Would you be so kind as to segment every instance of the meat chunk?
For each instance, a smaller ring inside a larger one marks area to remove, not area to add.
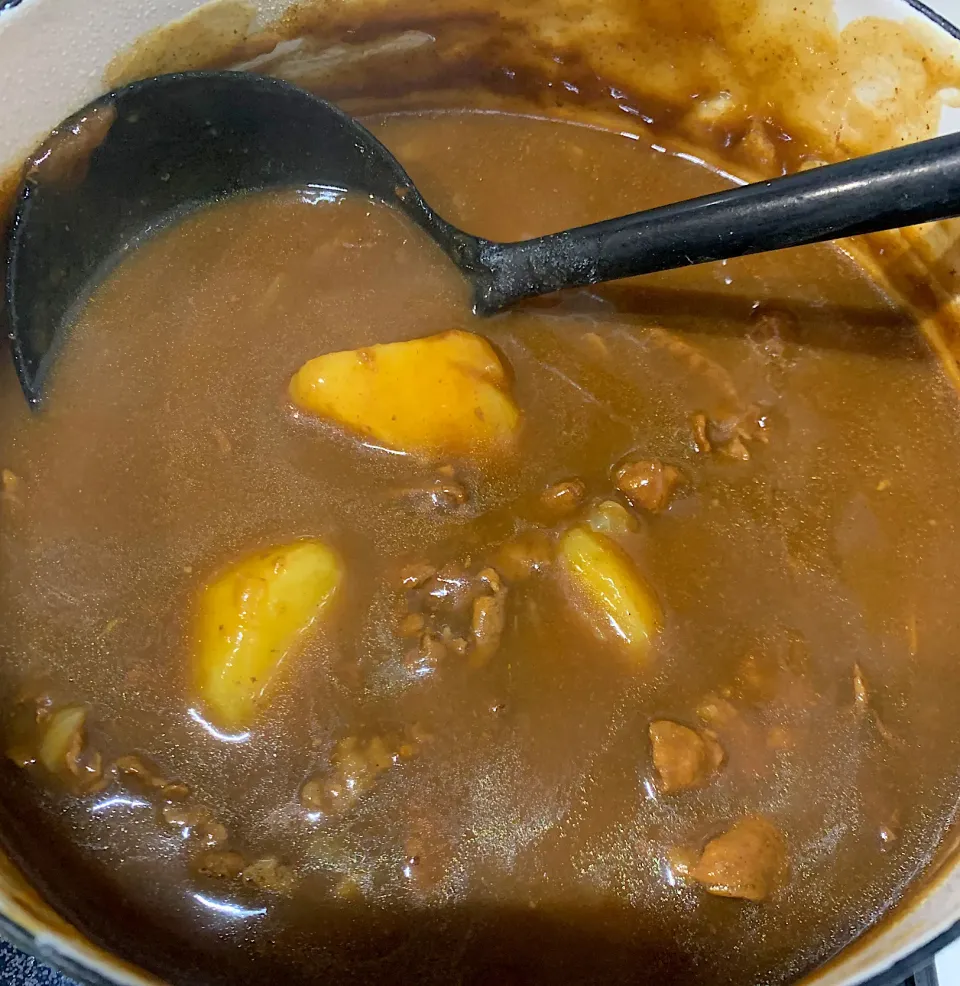
[[[649,730],[654,765],[659,777],[659,788],[664,793],[670,793],[702,785],[721,765],[724,755],[722,748],[716,739],[706,731],[702,733],[669,720],[659,720],[650,723]]]
[[[371,791],[381,775],[400,759],[400,751],[395,752],[382,736],[374,736],[364,743],[357,736],[349,736],[340,741],[333,751],[329,771],[308,779],[301,789],[300,796],[301,804],[309,811],[321,812],[327,816],[344,814],[364,795]]]
[[[761,408],[751,406],[745,411],[711,419],[702,413],[696,413],[691,420],[694,450],[700,453],[715,451],[728,458],[740,461],[749,461],[752,455],[748,446],[755,441],[766,445],[769,440],[769,414]]]
[[[786,877],[788,861],[786,844],[779,830],[765,818],[758,816],[748,816],[737,822],[724,833],[708,842],[699,861],[690,871],[690,875],[705,887],[707,891],[718,896],[743,899],[758,902],[767,899]]]
[[[468,611],[478,590],[473,578],[466,568],[456,563],[448,563],[422,586],[421,601],[423,608],[432,612],[449,614],[461,611]]]
[[[418,677],[423,677],[434,673],[447,654],[447,648],[441,636],[432,632],[425,632],[420,635],[417,645],[409,650],[404,657],[404,665],[409,672]]]
[[[183,837],[191,840],[208,849],[220,847],[228,841],[228,833],[226,827],[215,819],[210,809],[204,805],[186,805],[170,803],[163,806],[160,813],[164,823],[180,831]]]
[[[514,582],[522,581],[540,572],[550,565],[553,559],[553,544],[545,532],[538,530],[531,530],[504,544],[498,553],[496,563],[499,569],[507,580]]]
[[[417,588],[435,575],[436,575],[436,568],[426,562],[416,562],[407,565],[402,569],[399,575],[399,582],[402,588],[410,590]]]
[[[158,769],[136,754],[129,754],[117,758],[114,762],[113,767],[116,774],[122,781],[132,783],[142,790],[161,789],[165,787],[168,782]]]
[[[425,619],[422,613],[410,612],[402,615],[399,619],[395,629],[397,635],[404,638],[417,637],[422,633],[425,628]]]
[[[242,856],[234,851],[211,851],[200,854],[194,862],[194,869],[199,875],[221,879],[234,879],[239,877],[245,866],[245,862]]]
[[[471,628],[475,646],[471,658],[471,665],[478,666],[486,663],[498,649],[506,620],[506,603],[505,594],[502,590],[493,594],[479,597],[474,601]]]
[[[712,451],[712,446],[710,442],[707,429],[708,425],[706,414],[698,413],[692,416],[691,421],[691,426],[694,450],[699,453],[708,453]]]
[[[272,857],[268,857],[257,860],[245,867],[241,874],[241,879],[246,883],[266,891],[283,895],[289,895],[295,890],[297,883],[297,877],[295,871],[289,866]]]
[[[450,511],[469,503],[470,497],[467,486],[458,478],[452,466],[442,466],[435,477],[426,481],[420,485],[399,490],[399,495],[411,498],[414,502],[442,512]]]
[[[418,643],[405,654],[404,663],[408,671],[419,677],[431,675],[449,654],[464,656],[469,652],[473,666],[481,666],[497,651],[505,625],[507,588],[499,571],[488,564],[473,571],[467,558],[464,563],[451,562],[429,575],[416,570],[406,581],[407,591],[398,601],[396,633],[403,637],[418,637]]]
[[[549,514],[554,517],[566,516],[574,512],[583,500],[585,493],[585,485],[579,478],[556,483],[546,488],[541,494],[540,503]]]
[[[680,471],[671,465],[662,463],[659,459],[627,462],[616,471],[616,488],[624,494],[633,506],[655,513],[664,509],[668,504],[681,477]]]
[[[191,797],[191,789],[184,782],[167,780],[159,770],[138,754],[119,756],[112,765],[112,772],[123,785],[133,788],[149,796],[158,796],[160,801],[171,804],[185,801]]]

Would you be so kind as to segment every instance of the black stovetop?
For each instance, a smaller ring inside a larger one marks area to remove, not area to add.
[[[19,951],[0,939],[0,986],[78,986],[73,981],[33,958]],[[932,961],[929,965],[916,972],[903,981],[902,986],[938,986],[938,982],[935,967]]]

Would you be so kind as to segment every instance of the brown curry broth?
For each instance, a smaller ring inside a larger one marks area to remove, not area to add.
[[[457,966],[468,981],[634,980],[638,968],[688,982],[783,980],[830,954],[874,918],[924,863],[952,812],[958,748],[948,713],[960,691],[952,665],[956,454],[955,396],[910,327],[854,264],[827,246],[655,276],[634,284],[576,292],[478,323],[450,266],[392,214],[358,201],[307,206],[293,193],[235,202],[191,219],[145,246],[99,290],[64,351],[44,413],[30,419],[9,373],[0,456],[24,481],[22,504],[5,506],[2,576],[4,690],[45,675],[61,698],[91,702],[95,742],[109,755],[142,749],[214,808],[241,848],[282,855],[308,874],[289,903],[189,876],[186,847],[145,808],[92,812],[90,803],[43,792],[12,775],[18,847],[61,905],[95,933],[117,943],[115,898],[124,901],[124,927],[155,929],[123,943],[129,956],[172,975],[254,980],[270,967],[303,979],[363,956],[355,978],[449,982]],[[398,668],[404,645],[390,634],[390,579],[405,558],[484,557],[511,532],[539,522],[534,495],[547,482],[578,474],[595,497],[610,494],[609,465],[633,450],[681,464],[689,491],[625,542],[663,599],[668,619],[651,668],[640,673],[591,638],[548,576],[511,594],[511,628],[490,667],[472,672],[450,660],[436,677],[408,685]],[[291,416],[282,396],[290,372],[319,352],[425,334],[454,326],[483,331],[508,359],[526,423],[517,457],[491,466],[459,465],[475,497],[465,516],[423,514],[392,492],[432,472]],[[702,168],[608,132],[519,118],[458,114],[387,119],[377,127],[437,209],[476,233],[512,239],[714,189],[724,182]],[[246,745],[218,744],[186,718],[186,616],[198,583],[243,549],[306,534],[326,535],[348,559],[348,587],[333,619],[294,664],[280,698]],[[416,722],[435,736],[416,758],[393,770],[339,829],[366,880],[367,904],[332,900],[334,877],[296,803],[297,788],[341,736]],[[649,799],[648,721],[663,714],[689,723],[705,694],[730,686],[748,653],[772,676],[771,695],[739,703],[758,724],[787,726],[797,746],[778,755],[725,736],[729,766],[702,792]],[[786,832],[794,868],[789,886],[763,906],[718,899],[665,880],[668,849],[702,841],[748,811],[764,812]],[[741,401],[770,408],[771,441],[744,464],[692,452],[689,414],[725,410],[729,399],[646,331],[650,324],[674,328],[728,371]],[[784,358],[766,361],[749,337],[757,301],[796,320]],[[428,829],[426,861],[446,878],[424,895],[401,875],[409,828]],[[853,662],[860,662],[893,745],[851,711]],[[193,891],[270,910],[266,918],[229,923],[189,901]],[[878,831],[899,813],[899,841],[883,852]]]

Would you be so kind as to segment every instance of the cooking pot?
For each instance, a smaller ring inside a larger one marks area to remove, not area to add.
[[[937,13],[916,0],[595,0],[526,0],[522,5],[493,0],[345,0],[288,7],[284,0],[149,0],[0,0],[0,200],[15,187],[20,162],[55,124],[106,88],[159,72],[206,67],[245,67],[301,83],[354,109],[468,104],[527,108],[557,116],[572,115],[638,133],[652,120],[673,120],[673,136],[712,164],[746,178],[766,176],[960,129],[960,0],[940,0]],[[808,978],[820,986],[895,982],[960,933],[960,860],[950,837],[911,894],[876,927]],[[870,237],[848,248],[913,310],[950,377],[960,385],[960,220]],[[0,932],[12,942],[86,983],[155,983],[154,977],[110,952],[111,941],[92,942],[57,914],[12,859],[0,851]]]

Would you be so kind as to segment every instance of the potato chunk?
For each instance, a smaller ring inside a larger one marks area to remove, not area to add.
[[[495,351],[484,338],[464,331],[455,330],[428,337],[324,355],[307,362],[290,380],[289,394],[296,407],[335,422],[390,449],[428,457],[448,455],[489,456],[510,446],[521,422],[518,409],[509,393],[506,373]]]
[[[341,564],[334,552],[319,540],[302,540],[254,554],[235,563],[204,588],[200,599],[194,662],[194,684],[206,715],[217,728],[230,731],[248,728],[268,699],[282,663],[328,606],[342,578]]]
[[[661,612],[657,600],[631,560],[611,538],[579,524],[565,532],[560,541],[560,556],[574,590],[583,598],[589,615],[595,616],[594,625],[601,637],[618,641],[633,657],[644,659],[661,622]]]

